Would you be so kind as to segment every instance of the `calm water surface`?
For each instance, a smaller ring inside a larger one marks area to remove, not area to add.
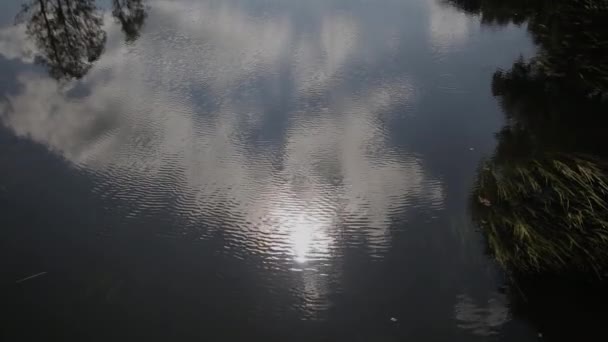
[[[2,1],[0,14],[0,258],[4,318],[1,331],[11,342],[40,336],[63,341],[184,340],[227,341],[435,341],[538,340],[539,328],[511,312],[503,275],[485,252],[482,238],[469,216],[468,201],[479,161],[493,152],[504,117],[489,85],[494,72],[535,51],[525,26],[483,27],[479,20],[437,0],[309,0],[135,1],[45,0],[41,1]],[[37,278],[15,282],[43,271]]]

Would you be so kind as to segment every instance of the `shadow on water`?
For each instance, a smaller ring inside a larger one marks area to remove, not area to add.
[[[16,23],[26,22],[27,34],[34,42],[37,48],[36,62],[46,67],[50,75],[57,80],[78,79],[84,76],[104,52],[107,35],[103,28],[104,17],[94,0],[33,0],[22,5],[22,9],[16,17]],[[112,15],[120,24],[125,35],[125,40],[129,43],[137,39],[146,17],[146,11],[143,0],[112,0]]]
[[[492,91],[499,101],[506,118],[506,124],[497,135],[498,144],[493,156],[481,163],[471,198],[471,213],[486,239],[488,251],[510,276],[509,289],[513,315],[530,319],[547,340],[564,340],[601,333],[606,318],[605,309],[608,300],[605,281],[608,259],[608,169],[605,141],[608,83],[608,1],[534,1],[454,0],[449,2],[469,13],[479,15],[484,25],[525,25],[538,47],[538,55],[528,60],[518,59],[509,70],[496,70],[492,82]]]

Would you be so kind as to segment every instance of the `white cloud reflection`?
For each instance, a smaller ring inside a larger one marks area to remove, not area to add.
[[[33,46],[26,38],[26,32],[25,25],[13,25],[4,28],[0,28],[0,55],[7,59],[20,59],[24,62],[29,63],[33,62],[32,53]]]
[[[180,195],[180,206],[172,209],[194,221],[216,215],[226,217],[214,225],[247,249],[281,263],[314,266],[317,261],[328,260],[339,248],[341,236],[357,234],[365,238],[372,254],[381,252],[390,244],[389,227],[393,215],[405,212],[414,202],[440,208],[444,196],[441,182],[428,176],[420,160],[412,154],[390,145],[382,116],[395,107],[413,101],[413,82],[406,77],[370,84],[366,90],[345,91],[338,98],[327,98],[328,89],[348,89],[337,75],[352,60],[357,42],[357,22],[351,18],[329,12],[322,15],[319,30],[307,35],[297,31],[287,16],[255,17],[225,2],[212,5],[198,3],[185,6],[169,1],[153,2],[155,26],[150,26],[134,47],[111,43],[120,33],[116,30],[109,32],[107,51],[81,83],[92,92],[84,97],[68,97],[69,89],[44,76],[26,73],[19,76],[23,91],[1,104],[2,122],[16,133],[47,146],[75,164],[111,178],[105,186],[127,199],[136,198],[141,211],[164,207],[156,201],[164,191]],[[286,128],[276,128],[279,141],[263,141],[253,145],[250,136],[273,129],[272,107],[264,97],[274,102],[289,97],[291,105],[281,118],[287,122]],[[306,280],[310,297],[319,298],[325,291],[323,278]],[[288,81],[292,93],[283,87],[286,68],[292,76]],[[324,97],[319,103],[310,100],[316,96]],[[258,87],[256,82],[263,82],[264,90]]]
[[[452,8],[448,8],[446,4],[439,3],[440,0],[433,0],[428,1],[429,7],[429,29],[431,41],[436,50],[444,52],[451,50],[456,46],[461,47],[465,45],[470,38],[472,32],[472,28],[477,28],[480,24],[479,19],[468,15],[462,12],[456,11]]]

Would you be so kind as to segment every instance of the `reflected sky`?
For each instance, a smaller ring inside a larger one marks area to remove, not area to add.
[[[304,35],[283,15],[260,18],[229,2],[219,4],[156,2],[154,14],[162,24],[150,30],[136,48],[110,43],[103,58],[81,83],[60,84],[40,73],[23,73],[17,77],[23,91],[4,102],[3,122],[20,136],[26,136],[49,147],[80,167],[104,174],[110,179],[124,180],[119,183],[125,194],[143,198],[141,205],[146,206],[147,183],[170,175],[174,181],[161,181],[162,188],[155,191],[175,191],[185,198],[177,209],[192,217],[212,214],[209,203],[225,203],[244,244],[262,254],[282,248],[296,260],[305,261],[317,254],[328,256],[338,221],[351,221],[352,228],[367,236],[373,249],[389,246],[387,229],[391,211],[405,210],[410,202],[426,202],[440,209],[443,193],[440,180],[426,176],[421,160],[408,150],[388,147],[386,122],[407,109],[415,99],[414,87],[406,74],[391,81],[378,80],[364,89],[350,89],[341,69],[360,68],[360,56],[356,53],[358,22],[344,14],[323,14],[314,32]],[[14,46],[6,50],[14,57],[21,47]],[[168,39],[162,36],[173,30],[180,33]],[[81,88],[85,96],[73,96]],[[330,88],[341,96],[328,94]],[[156,58],[141,58],[156,53]]]
[[[341,270],[348,268],[350,250],[361,252],[370,260],[381,259],[390,254],[396,234],[407,240],[409,230],[424,231],[452,244],[448,250],[460,248],[443,223],[436,224],[454,202],[465,196],[456,189],[467,188],[458,168],[472,169],[481,151],[492,149],[492,128],[500,126],[499,114],[488,91],[487,77],[499,63],[507,64],[524,49],[531,50],[521,29],[513,27],[492,33],[481,30],[479,20],[431,1],[384,1],[381,6],[373,2],[331,1],[148,1],[146,22],[137,38],[125,43],[124,32],[106,9],[102,29],[108,34],[103,54],[81,79],[60,83],[34,62],[37,52],[23,25],[6,21],[0,29],[0,62],[24,66],[1,85],[0,120],[14,135],[41,145],[96,181],[89,191],[100,197],[124,202],[123,214],[131,222],[164,215],[179,217],[180,223],[153,230],[161,238],[192,235],[203,241],[222,234],[224,252],[242,259],[257,257],[269,283],[284,272],[297,281],[291,295],[298,297],[297,311],[302,319],[321,318],[335,304],[329,297],[347,286]],[[487,316],[474,331],[497,327],[508,320],[500,313],[477,314],[467,296],[458,290],[444,309],[447,316],[465,321]],[[411,254],[426,250],[421,258],[432,257],[440,247],[413,248]],[[473,93],[476,101],[463,106],[458,95]],[[485,53],[481,64],[466,51],[474,48]],[[110,237],[122,227],[103,227]]]

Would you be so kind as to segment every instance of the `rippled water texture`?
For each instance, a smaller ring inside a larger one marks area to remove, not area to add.
[[[533,51],[523,27],[508,26],[498,31],[481,27],[479,21],[435,0],[330,1],[144,1],[141,23],[129,26],[113,10],[114,2],[93,2],[92,14],[102,19],[99,27],[86,26],[104,40],[98,59],[82,59],[76,70],[65,64],[40,63],[42,51],[24,21],[14,22],[22,1],[4,2],[0,6],[0,122],[0,193],[4,275],[15,312],[10,325],[36,334],[88,340],[134,338],[161,340],[198,337],[207,340],[288,340],[401,341],[405,340],[474,341],[493,335],[535,339],[537,333],[519,320],[511,320],[505,297],[498,291],[503,281],[488,258],[468,217],[466,201],[478,162],[495,144],[493,136],[504,120],[488,86],[494,71]],[[12,282],[39,272],[48,273],[15,286]]]

